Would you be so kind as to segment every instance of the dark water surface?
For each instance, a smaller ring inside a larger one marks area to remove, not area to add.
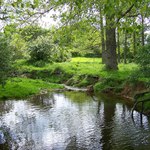
[[[66,92],[62,93],[52,93],[48,95],[43,95],[34,97],[30,100],[22,100],[0,101],[0,127],[4,125],[8,127],[15,135],[17,138],[18,147],[16,149],[21,150],[150,150],[150,119],[143,115],[142,122],[141,122],[139,113],[135,111],[134,114],[134,120],[132,120],[131,115],[131,107],[124,102],[115,98],[108,98],[101,96],[92,97],[80,92]],[[12,149],[15,149],[13,146]]]

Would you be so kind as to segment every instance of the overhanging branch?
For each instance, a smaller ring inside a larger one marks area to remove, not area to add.
[[[120,20],[120,19],[127,15],[132,9],[134,6],[134,4],[132,4],[125,12],[121,14],[121,15],[117,20],[117,24]]]

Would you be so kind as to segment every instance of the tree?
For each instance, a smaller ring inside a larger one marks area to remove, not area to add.
[[[4,86],[6,82],[6,81],[10,74],[8,73],[10,73],[11,65],[11,53],[10,49],[8,45],[9,42],[7,38],[2,34],[0,34],[0,83],[4,89]]]
[[[81,0],[72,0],[58,1],[54,0],[48,1],[41,0],[41,1],[37,0],[33,1],[34,2],[18,0],[9,4],[14,7],[16,10],[17,14],[13,16],[18,17],[20,13],[21,18],[22,17],[21,21],[34,21],[41,16],[48,12],[52,10],[56,10],[56,9],[61,11],[60,16],[62,22],[63,20],[63,25],[66,21],[66,24],[71,26],[72,25],[86,18],[88,21],[93,22],[93,26],[97,26],[98,21],[100,26],[103,31],[103,26],[105,30],[105,38],[101,40],[103,45],[102,49],[104,50],[104,40],[106,40],[106,47],[104,55],[105,59],[105,64],[107,69],[117,70],[118,68],[117,58],[116,45],[116,29],[120,24],[121,19],[122,21],[125,17],[136,16],[136,18],[139,13],[143,15],[144,9],[147,12],[149,5],[149,0],[125,0],[127,1],[121,0],[89,0],[85,1]],[[104,23],[100,17],[100,16],[104,18],[105,18],[106,25],[105,27]],[[99,17],[95,14],[100,14]],[[102,36],[103,36],[103,32],[102,31]],[[5,5],[3,5],[3,9]],[[143,42],[143,37],[142,40]]]
[[[30,42],[35,40],[40,36],[46,36],[50,31],[47,29],[45,29],[36,24],[31,24],[33,25],[28,25],[18,29],[18,31],[19,33],[26,42]]]
[[[76,0],[78,1],[72,0],[69,4],[69,1],[61,2],[57,2],[57,5],[66,5],[69,7],[68,10],[71,13],[66,12],[65,18],[66,17],[71,20],[74,19],[77,21],[77,16],[81,16],[79,20],[80,20],[86,16],[89,19],[92,15],[92,19],[95,14],[97,11],[101,15],[105,16],[106,26],[105,28],[106,32],[105,31],[106,37],[106,48],[104,58],[105,56],[105,64],[107,69],[110,70],[117,70],[118,68],[117,63],[116,44],[116,28],[119,24],[119,22],[123,17],[127,16],[135,6],[138,7],[140,4],[141,3],[134,0],[127,0],[125,3],[123,0],[111,1],[107,1],[103,0],[99,1],[97,0],[93,1],[89,0],[85,2],[81,0]],[[95,18],[96,22],[94,23],[97,23],[97,20],[101,20],[96,18],[98,17],[96,16]],[[98,21],[101,23],[101,28],[103,28],[102,21]],[[96,7],[96,5],[102,5],[102,7]],[[98,8],[103,8],[103,14],[101,11],[102,10]],[[102,41],[104,41],[103,38]]]
[[[147,44],[146,44],[142,47],[139,48],[137,53],[136,56],[136,61],[140,66],[140,68],[142,72],[144,75],[145,76],[149,77],[150,75],[150,58],[149,60],[150,56],[150,42],[148,41],[147,40]]]

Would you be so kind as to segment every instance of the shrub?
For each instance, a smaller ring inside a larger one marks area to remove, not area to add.
[[[136,62],[139,64],[142,71],[144,75],[149,76],[150,74],[150,43],[149,43],[140,49],[139,50],[136,57]]]
[[[55,49],[55,45],[54,45],[49,37],[47,37],[39,36],[37,39],[32,42],[31,43],[29,46],[30,58],[31,56],[30,61],[32,62],[36,62],[40,61],[47,62],[52,62],[52,57]]]
[[[37,39],[30,43],[32,44],[29,45],[30,59],[30,63],[31,61],[34,65],[39,66],[41,66],[45,64],[45,63],[52,62],[61,62],[65,61],[69,58],[71,57],[68,52],[62,49],[56,44],[55,45],[51,38],[47,37],[39,36]]]
[[[62,48],[58,46],[57,47],[53,56],[53,61],[58,62],[64,62],[68,60],[70,60],[71,56],[71,53],[67,50],[64,48]]]

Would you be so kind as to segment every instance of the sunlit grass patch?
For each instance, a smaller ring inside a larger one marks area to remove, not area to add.
[[[71,61],[72,62],[81,62],[94,63],[102,63],[102,59],[100,58],[93,58],[79,57],[74,57],[76,58],[72,58]]]
[[[47,90],[53,89],[62,88],[62,86],[57,84],[49,83],[45,82],[41,80],[36,80],[24,78],[10,78],[12,79],[8,80],[6,84],[4,89],[2,89],[1,85],[0,88],[0,99],[7,99],[18,98],[16,99],[20,98],[24,98],[31,95],[38,93],[42,90],[46,89]]]

